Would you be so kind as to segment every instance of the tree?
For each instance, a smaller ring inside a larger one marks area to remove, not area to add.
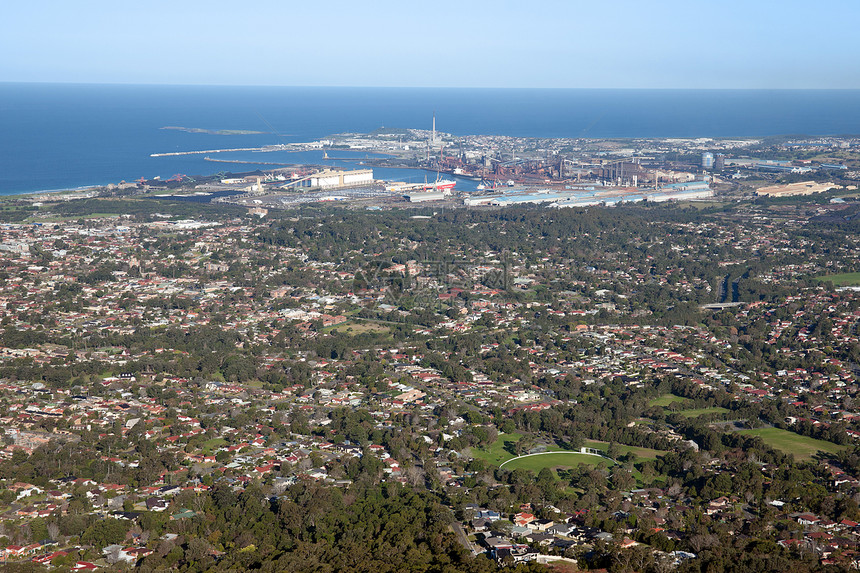
[[[103,547],[108,545],[121,543],[124,539],[130,527],[130,523],[111,518],[108,518],[91,524],[81,535],[81,542],[93,545],[97,547]]]
[[[508,520],[496,520],[491,523],[491,531],[502,533],[506,535],[510,535],[514,524]]]
[[[539,472],[537,477],[536,484],[542,491],[547,492],[556,485],[556,480],[553,471],[548,467],[543,467]]]
[[[613,460],[617,460],[620,454],[620,450],[617,443],[613,441],[611,441],[608,446],[606,456]]]
[[[210,545],[207,541],[195,537],[188,542],[184,554],[184,560],[192,562],[199,561],[206,557],[212,549]]]

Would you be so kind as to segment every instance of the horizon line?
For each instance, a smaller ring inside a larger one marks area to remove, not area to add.
[[[451,90],[513,90],[530,91],[545,90],[549,91],[582,90],[599,91],[603,90],[626,91],[860,91],[860,87],[701,87],[606,87],[584,86],[571,87],[547,86],[518,87],[514,86],[406,86],[371,85],[324,85],[302,84],[230,84],[208,83],[172,83],[150,82],[102,82],[39,80],[0,80],[0,85],[56,85],[79,86],[123,86],[170,87],[209,87],[232,88],[298,88],[321,89],[365,89],[426,90],[430,89]]]

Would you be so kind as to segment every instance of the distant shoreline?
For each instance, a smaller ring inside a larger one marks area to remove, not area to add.
[[[249,130],[235,130],[223,129],[217,130],[202,128],[198,128],[175,126],[165,126],[160,128],[163,130],[170,130],[181,131],[189,133],[196,133],[212,135],[223,135],[227,136],[232,135],[264,135],[268,132]]]
[[[498,149],[507,149],[509,139],[570,140],[563,145],[576,147],[575,140],[616,140],[622,147],[632,140],[777,138],[784,137],[849,137],[860,132],[860,90],[807,90],[559,89],[377,88],[161,86],[14,83],[0,83],[0,102],[5,112],[0,123],[5,136],[0,143],[0,196],[77,192],[112,182],[171,178],[181,174],[213,174],[231,168],[206,162],[203,154],[186,154],[196,150],[228,148],[262,148],[323,140],[333,134],[369,134],[379,130],[391,132],[390,140],[397,141],[397,132],[416,130],[430,133],[435,110],[436,130],[452,135],[445,154],[457,153],[456,139],[479,135]],[[277,153],[269,161],[291,163],[320,162],[307,151],[304,159]],[[258,156],[238,151],[222,158],[252,161]],[[153,151],[166,156],[152,158]]]
[[[17,192],[5,193],[0,194],[0,201],[15,198],[21,198],[46,194],[58,195],[85,192],[86,191],[95,191],[103,188],[107,186],[107,184],[100,185],[88,185],[72,188],[66,188]]]

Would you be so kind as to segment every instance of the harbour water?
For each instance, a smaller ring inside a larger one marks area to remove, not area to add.
[[[641,138],[646,137],[753,137],[794,134],[821,135],[860,134],[860,90],[640,90],[339,88],[32,84],[0,83],[0,194],[74,188],[144,178],[254,170],[254,165],[229,165],[204,161],[203,155],[150,157],[152,153],[220,148],[241,148],[312,140],[343,132],[368,132],[383,126],[428,129],[435,110],[438,130],[459,135],[476,134],[545,137]],[[230,159],[295,162],[321,162],[321,153],[310,152],[299,154],[234,154]],[[426,174],[401,172],[388,175],[419,180]],[[211,131],[195,132],[161,128],[175,126]],[[217,134],[221,130],[258,133]]]

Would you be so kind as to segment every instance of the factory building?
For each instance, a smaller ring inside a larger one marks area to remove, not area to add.
[[[579,198],[573,198],[561,200],[550,205],[551,207],[558,208],[572,207],[576,208],[592,206],[597,206],[605,204],[605,201],[601,199],[592,197],[583,197]]]
[[[322,171],[310,177],[309,179],[311,187],[329,188],[346,187],[368,185],[373,184],[373,173],[371,169],[364,169],[362,170],[343,171],[329,170]]]
[[[706,190],[710,190],[708,176],[704,180],[700,180],[685,182],[662,185],[660,186],[660,190],[668,193],[679,191]]]
[[[464,199],[465,206],[491,205],[500,207],[525,204],[549,204],[553,207],[583,207],[597,205],[614,206],[619,204],[646,201],[658,202],[676,200],[704,199],[714,196],[707,179],[665,185],[648,194],[642,193],[635,187],[581,188],[561,191],[548,189],[468,197]]]
[[[621,185],[631,183],[635,180],[645,180],[649,178],[649,171],[639,163],[638,159],[614,161],[607,163],[596,170],[596,175],[601,179]]]
[[[464,205],[467,206],[488,205],[499,196],[493,195],[484,195],[486,196],[468,197],[464,199]]]
[[[661,202],[673,200],[682,200],[703,199],[713,197],[713,191],[707,187],[702,188],[684,189],[678,191],[655,193],[647,196],[648,201],[655,202]]]
[[[440,191],[432,191],[430,192],[418,192],[405,195],[409,202],[413,203],[442,200],[446,198],[446,194]]]
[[[782,172],[795,173],[795,174],[806,173],[813,171],[813,169],[809,167],[796,166],[785,163],[768,162],[766,163],[757,163],[752,166],[757,170]]]
[[[713,197],[713,191],[709,185],[707,178],[704,180],[670,184],[661,187],[655,193],[647,195],[647,199],[652,202],[660,202],[672,200],[682,200],[701,199]]]

